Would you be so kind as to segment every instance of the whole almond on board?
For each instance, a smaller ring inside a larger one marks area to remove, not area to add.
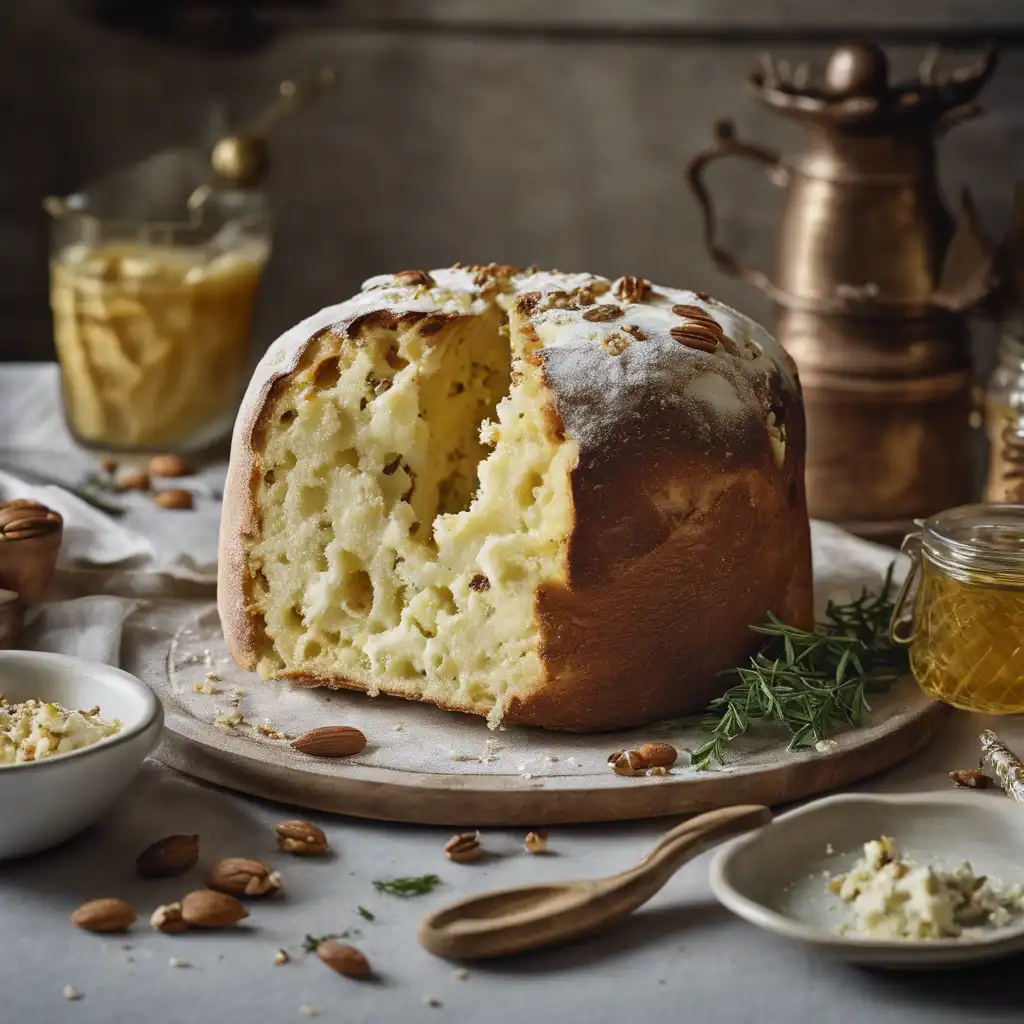
[[[154,929],[166,934],[176,934],[186,931],[188,926],[182,915],[182,903],[176,903],[158,906],[151,916],[150,921],[151,925]]]
[[[291,746],[299,752],[320,757],[341,757],[350,756],[360,752],[365,748],[367,741],[365,735],[357,728],[345,726],[328,726],[310,730],[292,741]]]
[[[484,851],[477,832],[466,832],[452,837],[445,845],[444,850],[445,856],[450,860],[457,863],[466,863],[477,860],[483,855]]]
[[[157,492],[153,497],[153,501],[157,506],[165,509],[188,510],[193,508],[193,497],[189,491],[181,489],[170,489]]]
[[[130,470],[121,475],[118,482],[123,489],[128,490],[139,490],[144,491],[149,490],[150,484],[149,474],[143,470]]]
[[[168,453],[155,455],[150,459],[148,468],[151,476],[162,477],[178,477],[190,474],[191,468],[181,457],[175,454]]]
[[[650,767],[668,767],[675,763],[678,757],[678,751],[671,745],[664,742],[652,742],[643,744],[637,751],[646,761]]]
[[[128,903],[118,898],[101,898],[82,904],[71,915],[71,922],[84,930],[100,933],[113,933],[125,931],[136,919],[136,913]]]
[[[367,958],[356,948],[333,940],[327,940],[317,945],[316,952],[320,960],[337,973],[353,979],[360,979],[369,977],[372,972]]]
[[[279,847],[282,851],[298,855],[317,855],[325,853],[329,848],[326,836],[322,830],[310,823],[297,820],[290,820],[279,823],[275,828]]]
[[[153,843],[140,854],[136,861],[137,874],[145,878],[154,878],[175,877],[188,871],[199,861],[199,835],[174,834]]]
[[[228,858],[217,861],[210,869],[206,878],[206,884],[211,890],[237,895],[258,896],[279,890],[281,886],[280,876],[277,872],[273,872],[262,862],[245,858]]]
[[[248,917],[249,913],[243,905],[231,895],[211,890],[197,890],[186,895],[181,902],[182,917],[186,923],[192,926],[212,929],[229,927]]]

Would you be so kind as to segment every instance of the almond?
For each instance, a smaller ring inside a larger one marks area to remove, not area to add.
[[[282,822],[275,826],[279,847],[282,851],[298,855],[318,855],[327,852],[329,848],[326,836],[322,830],[310,823],[297,820],[291,820]]]
[[[332,940],[327,940],[319,944],[316,949],[317,956],[329,967],[336,972],[349,978],[360,979],[368,977],[371,973],[371,967],[365,956],[357,948]]]
[[[678,757],[678,751],[671,745],[664,742],[650,742],[644,744],[639,748],[638,752],[647,762],[651,767],[668,767],[674,764]]]
[[[249,913],[243,905],[231,895],[210,890],[197,890],[186,895],[181,902],[182,917],[187,924],[197,927],[210,929],[229,927],[248,917]]]
[[[172,453],[154,455],[149,462],[149,472],[151,476],[162,477],[178,477],[191,474],[191,467],[179,456]]]
[[[280,874],[273,872],[262,862],[245,858],[227,858],[217,861],[210,869],[206,878],[206,883],[209,888],[224,893],[239,895],[258,896],[279,890],[281,886]]]
[[[139,875],[145,878],[160,878],[177,876],[189,871],[199,860],[199,835],[175,834],[161,839],[147,847],[137,858],[136,869]]]
[[[157,907],[150,919],[151,927],[165,934],[176,934],[186,931],[188,926],[182,915],[182,903],[175,902]]]
[[[360,752],[366,747],[367,741],[365,735],[357,728],[345,726],[328,726],[310,730],[292,741],[291,746],[301,753],[321,757],[341,757],[350,756]]]
[[[101,898],[82,904],[71,915],[71,922],[84,930],[100,933],[124,932],[136,919],[136,911],[126,902],[117,898]]]
[[[128,490],[137,490],[144,491],[149,490],[150,484],[149,474],[143,470],[131,470],[122,474],[118,482],[123,489]]]
[[[548,846],[547,834],[542,831],[531,831],[526,835],[524,844],[526,851],[535,854],[539,854],[547,852]]]
[[[182,489],[168,489],[156,493],[153,497],[153,501],[157,506],[165,509],[188,510],[193,508],[193,497],[189,491]]]

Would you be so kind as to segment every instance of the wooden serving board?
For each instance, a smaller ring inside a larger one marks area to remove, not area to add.
[[[909,678],[875,700],[868,725],[838,734],[821,750],[788,751],[785,738],[773,729],[750,735],[728,748],[728,764],[703,773],[689,767],[685,753],[665,778],[614,776],[607,763],[608,753],[659,738],[684,751],[704,741],[699,729],[690,723],[671,723],[601,735],[567,735],[532,729],[489,730],[482,719],[398,699],[266,683],[232,664],[211,602],[162,602],[141,608],[127,622],[121,664],[151,684],[164,701],[167,729],[157,756],[172,767],[200,779],[263,798],[312,809],[385,820],[459,826],[524,826],[643,818],[701,811],[733,803],[779,804],[848,785],[909,757],[929,741],[943,717],[943,708],[927,699]],[[821,524],[814,524],[815,587],[821,606],[830,597],[843,601],[878,582],[895,553]],[[286,741],[261,735],[260,726],[293,735],[327,723],[360,727],[370,741],[362,754],[339,760],[316,759],[293,751]],[[238,712],[242,723],[225,729],[213,721]]]

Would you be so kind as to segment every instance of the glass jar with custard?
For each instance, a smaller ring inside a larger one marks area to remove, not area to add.
[[[961,709],[997,714],[1024,713],[1024,505],[990,503],[964,506],[942,512],[920,523],[920,531],[907,536],[902,547],[913,562],[896,604],[890,631],[893,641],[909,645],[910,667],[918,683],[927,695]],[[916,583],[912,612],[905,612]]]
[[[214,443],[230,430],[249,370],[252,314],[262,271],[269,252],[269,221],[265,196],[258,191],[188,189],[201,200],[189,209],[180,180],[173,181],[177,202],[162,195],[156,203],[148,201],[136,182],[129,181],[119,195],[107,187],[105,204],[86,194],[66,198],[53,213],[51,256],[51,304],[65,415],[71,433],[83,446],[120,451],[192,451]],[[154,178],[166,186],[167,168]]]
[[[986,389],[984,417],[987,437],[989,457],[984,499],[995,502],[1024,502],[1024,325],[1012,322],[1004,325],[999,347],[998,363],[990,378]]]

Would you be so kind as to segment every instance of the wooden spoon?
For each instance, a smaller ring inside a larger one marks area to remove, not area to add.
[[[658,892],[679,867],[722,839],[769,824],[772,814],[766,806],[742,805],[716,810],[697,816],[670,830],[637,866],[619,874],[600,879],[530,885],[481,894],[447,905],[422,920],[418,934],[420,944],[435,955],[462,960],[489,958],[527,951],[563,942],[602,930],[628,915]]]

